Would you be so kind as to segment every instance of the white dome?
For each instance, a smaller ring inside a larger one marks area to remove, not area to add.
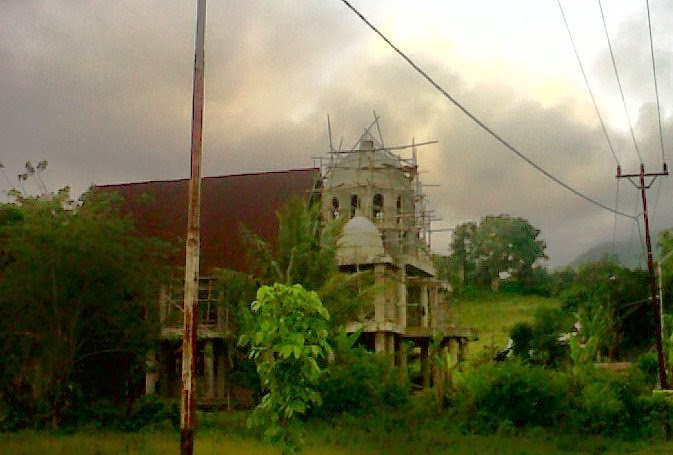
[[[375,259],[385,254],[382,240],[379,232],[372,222],[366,218],[361,216],[356,216],[347,222],[343,229],[343,233],[338,242],[337,253],[339,262],[343,264],[350,263],[367,263],[376,262]]]

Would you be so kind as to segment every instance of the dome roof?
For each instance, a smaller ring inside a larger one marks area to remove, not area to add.
[[[347,222],[343,229],[343,233],[338,242],[337,255],[340,263],[344,264],[355,263],[367,263],[376,262],[375,259],[385,254],[382,240],[378,230],[371,221],[364,217],[360,216],[356,216]]]

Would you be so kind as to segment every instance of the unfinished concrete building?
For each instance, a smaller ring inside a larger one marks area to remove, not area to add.
[[[321,160],[323,180],[322,191],[322,208],[325,219],[347,218],[337,249],[338,263],[342,271],[372,270],[374,275],[374,300],[362,312],[359,319],[348,326],[350,332],[361,330],[364,342],[378,353],[386,353],[399,368],[406,371],[409,345],[420,351],[422,382],[424,386],[430,385],[429,349],[432,341],[436,340],[441,349],[450,350],[453,363],[465,357],[468,341],[476,338],[476,333],[470,329],[457,327],[450,322],[447,295],[448,284],[437,279],[430,251],[431,219],[419,176],[415,144],[396,149],[411,149],[412,157],[406,160],[394,153],[395,148],[384,147],[382,138],[376,139],[368,130],[360,138],[355,148],[347,151],[330,150],[330,156]]]
[[[287,199],[294,196],[320,201],[324,219],[347,218],[338,246],[337,257],[341,271],[372,270],[375,283],[373,300],[347,328],[351,332],[362,330],[362,342],[377,352],[388,355],[401,371],[407,371],[407,359],[420,355],[423,386],[430,384],[429,347],[434,338],[443,349],[451,350],[453,362],[465,356],[468,341],[476,336],[472,330],[456,328],[450,321],[446,296],[447,284],[437,279],[430,253],[430,219],[418,174],[415,145],[410,146],[411,159],[403,159],[365,131],[354,150],[333,150],[315,168],[203,178],[202,189],[198,346],[197,351],[197,397],[200,407],[231,405],[232,386],[227,374],[230,368],[227,353],[236,338],[231,336],[235,330],[226,313],[216,303],[213,268],[226,268],[250,274],[240,232],[242,224],[273,245],[279,232],[276,213]],[[182,246],[170,259],[171,267],[185,267],[184,240],[187,222],[188,179],[101,186],[98,190],[118,192],[124,199],[124,210],[134,217],[137,230],[143,234],[177,242]],[[179,272],[174,283],[161,288],[158,302],[162,328],[156,349],[147,354],[146,391],[176,398],[180,391],[183,285]]]

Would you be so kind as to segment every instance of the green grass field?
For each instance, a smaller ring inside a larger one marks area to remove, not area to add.
[[[307,446],[303,453],[308,455],[319,454],[411,454],[509,455],[594,454],[654,454],[673,453],[673,443],[647,442],[629,443],[594,437],[560,436],[550,436],[543,434],[521,436],[441,434],[396,434],[388,439],[384,436],[371,437],[368,441],[361,436],[322,428],[307,437]],[[67,455],[71,454],[112,455],[122,454],[137,455],[165,455],[179,453],[179,438],[175,432],[156,432],[124,433],[96,432],[55,435],[44,432],[23,432],[8,434],[0,434],[0,454],[22,454]],[[195,453],[199,455],[222,454],[280,454],[278,450],[254,438],[228,435],[224,430],[208,429],[196,433]]]
[[[477,297],[467,298],[456,298],[450,304],[450,316],[457,326],[476,328],[479,332],[479,341],[470,343],[469,348],[470,355],[478,354],[488,345],[495,345],[501,348],[505,346],[509,337],[509,331],[516,322],[531,322],[536,309],[541,307],[556,308],[560,306],[560,302],[556,299],[537,296],[529,296],[502,294],[484,294]]]

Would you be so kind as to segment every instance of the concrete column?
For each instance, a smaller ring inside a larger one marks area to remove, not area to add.
[[[216,352],[216,370],[217,378],[216,397],[223,399],[225,398],[226,365],[225,348],[224,343],[219,343]]]
[[[468,344],[467,340],[464,340],[460,339],[459,342],[459,350],[458,361],[462,361],[466,359],[468,354]]]
[[[430,374],[429,349],[428,342],[424,341],[420,346],[420,358],[421,364],[422,384],[424,388],[430,387]]]
[[[450,356],[450,365],[448,366],[453,366],[457,365],[459,358],[459,343],[457,339],[453,338],[451,338],[448,343],[448,347]]]
[[[429,304],[430,312],[430,323],[432,328],[437,329],[441,329],[443,322],[439,308],[439,295],[438,290],[437,283],[433,283],[429,290],[430,294],[429,293],[430,306]]]
[[[398,287],[398,294],[399,316],[399,329],[403,334],[406,330],[407,322],[407,297],[406,276],[406,272],[404,264],[402,264],[399,275],[400,281]]]
[[[385,337],[386,333],[384,332],[376,332],[375,335],[375,352],[376,354],[385,353],[386,349],[386,342]]]
[[[205,397],[209,399],[214,398],[215,388],[214,365],[214,349],[212,340],[206,340],[204,348],[204,368],[205,390]]]
[[[428,292],[428,288],[426,284],[422,284],[420,287],[420,296],[421,318],[421,327],[429,327],[429,317]]]
[[[385,322],[385,264],[375,264],[374,268],[375,284],[375,295],[374,299],[375,307],[375,321],[377,325]]]
[[[154,350],[149,350],[146,355],[146,378],[145,393],[148,395],[156,394],[156,383],[158,380],[158,365],[156,353]]]

